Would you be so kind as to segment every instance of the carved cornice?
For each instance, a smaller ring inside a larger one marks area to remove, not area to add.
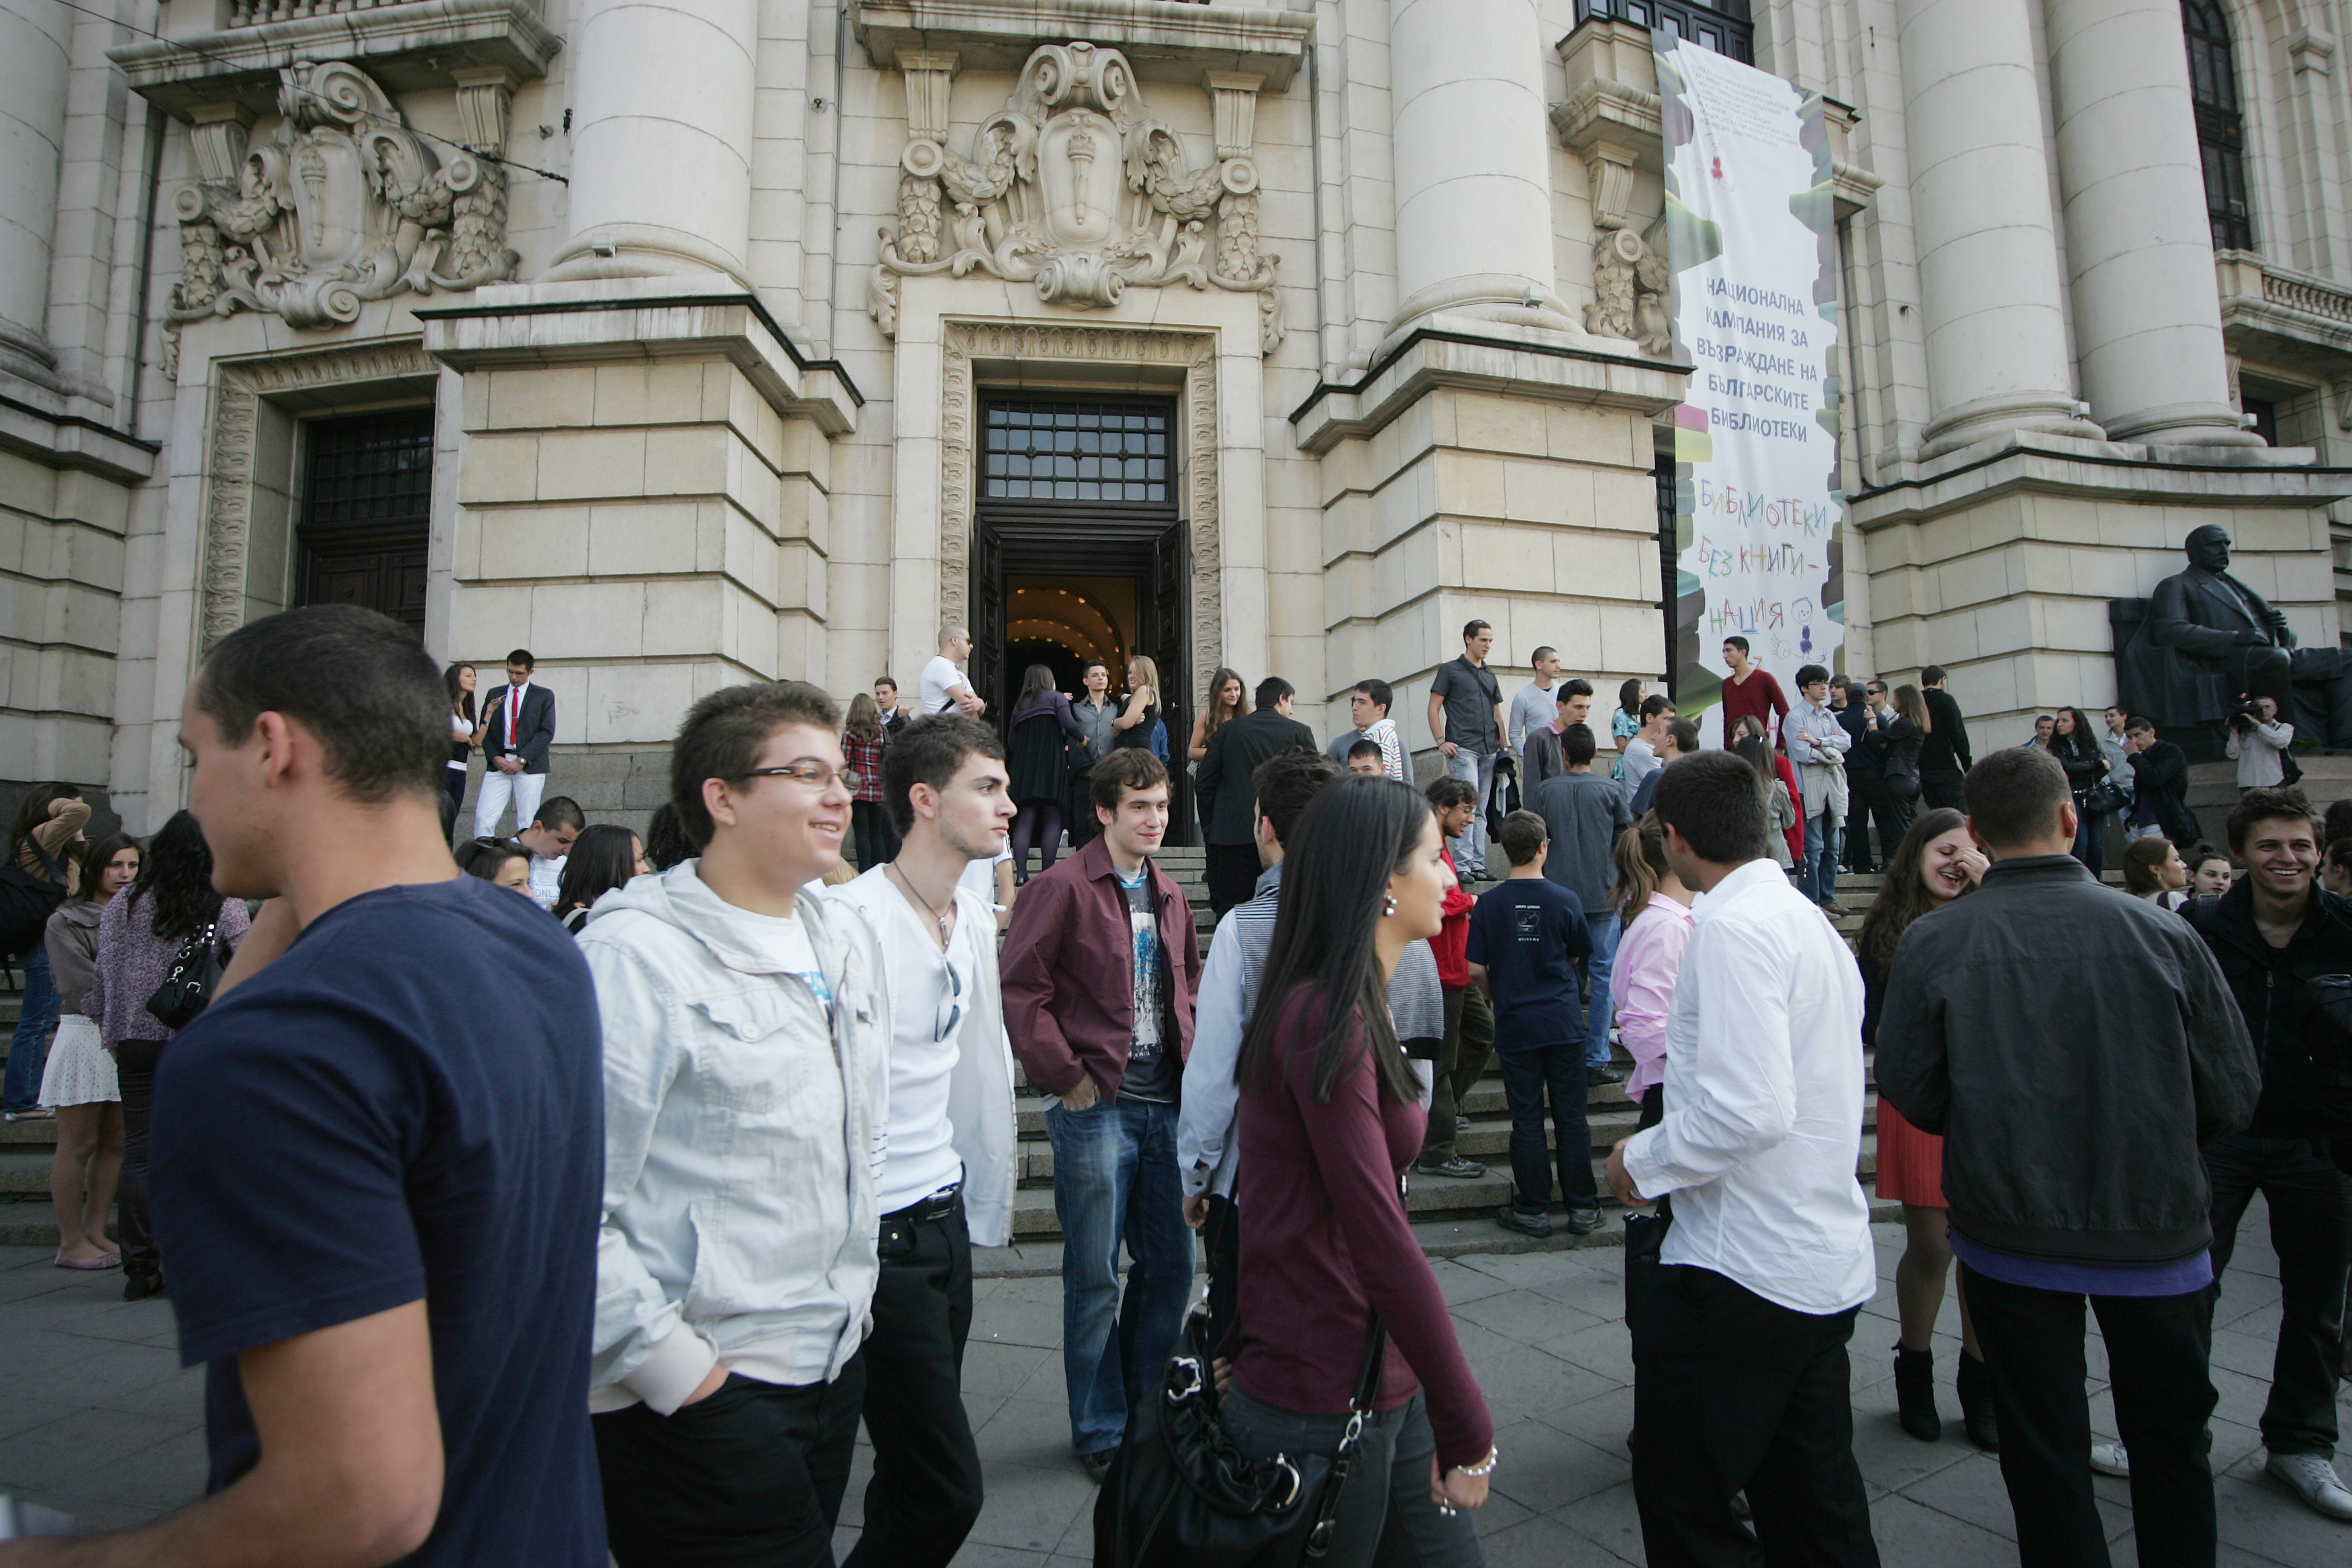
[[[957,51],[968,70],[1016,71],[1038,45],[1084,39],[1124,52],[1143,80],[1199,83],[1204,70],[1261,73],[1268,89],[1283,92],[1302,67],[1316,22],[1312,13],[1263,5],[1170,3],[1166,0],[854,0],[850,14],[853,29],[876,66],[888,68],[904,50]]]

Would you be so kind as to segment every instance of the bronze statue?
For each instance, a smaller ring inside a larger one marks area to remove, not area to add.
[[[2193,529],[2185,542],[2189,568],[2160,582],[2148,604],[2147,641],[2178,656],[2160,678],[2174,709],[2217,720],[2234,703],[2269,695],[2295,725],[2297,735],[2333,747],[2352,746],[2352,655],[2339,649],[2299,649],[2282,613],[2229,573],[2231,541],[2228,531],[2217,523]],[[2179,689],[2186,682],[2200,690]]]

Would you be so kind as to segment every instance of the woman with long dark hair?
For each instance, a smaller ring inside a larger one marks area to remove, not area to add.
[[[114,1060],[103,1048],[98,1022],[84,1010],[95,965],[99,926],[105,907],[136,878],[142,856],[135,839],[117,833],[99,839],[83,856],[75,896],[48,917],[45,943],[61,1009],[58,1031],[44,1070],[39,1102],[57,1115],[57,1141],[50,1171],[50,1189],[61,1240],[55,1265],[75,1270],[119,1268],[121,1254],[104,1234],[122,1163],[123,1135],[120,1089]]]
[[[2073,855],[2096,878],[2103,870],[2104,817],[2088,810],[2085,797],[2107,774],[2110,763],[2087,719],[2079,708],[2068,707],[2056,710],[2049,748],[2064,770],[2079,818]]]
[[[649,820],[645,840],[646,856],[654,870],[659,872],[698,855],[699,850],[684,828],[676,807],[667,801],[656,808]]]
[[[2158,836],[2129,841],[2122,855],[2126,893],[2175,912],[2191,898],[2185,890],[2190,879],[2190,868],[2173,843]]]
[[[1640,708],[1646,694],[1645,684],[1640,679],[1629,679],[1622,683],[1617,704],[1612,714],[1610,730],[1613,750],[1611,764],[1611,777],[1622,780],[1623,775],[1623,750],[1628,743],[1641,732],[1643,723]]]
[[[637,836],[626,827],[611,824],[595,824],[583,830],[566,858],[552,913],[576,936],[592,907],[606,892],[625,886],[635,876],[652,874],[653,868]]]
[[[1063,830],[1063,804],[1070,773],[1071,746],[1086,744],[1088,733],[1078,720],[1066,695],[1056,689],[1052,668],[1041,663],[1027,667],[1011,714],[1007,764],[1009,792],[1018,809],[1009,840],[1016,888],[1028,880],[1028,854],[1033,844],[1040,851],[1042,871],[1054,868]]]
[[[457,847],[456,862],[464,873],[492,883],[530,898],[529,873],[530,855],[511,842],[491,837],[477,837]]]
[[[882,795],[883,756],[890,739],[877,701],[867,692],[859,692],[852,698],[846,710],[842,744],[846,767],[859,775],[852,804],[852,841],[859,871],[869,870],[895,857],[896,838]]]
[[[213,858],[195,819],[184,809],[170,817],[150,840],[137,875],[125,892],[106,904],[100,918],[95,965],[84,1011],[99,1020],[102,1046],[114,1055],[124,1123],[124,1155],[118,1197],[126,1300],[142,1300],[163,1289],[163,1270],[148,1213],[147,1152],[156,1068],[174,1032],[146,1010],[145,1005],[165,978],[184,942],[209,929],[224,965],[249,926],[244,901],[222,897],[213,889]]]
[[[1255,1009],[1236,1061],[1240,1159],[1235,1204],[1244,1216],[1232,1386],[1221,1404],[1225,1430],[1252,1457],[1333,1451],[1350,1421],[1349,1405],[1375,1333],[1390,1341],[1327,1563],[1337,1568],[1372,1563],[1387,1533],[1396,1558],[1444,1568],[1482,1563],[1474,1526],[1459,1510],[1483,1504],[1495,1458],[1492,1421],[1461,1352],[1434,1276],[1409,1226],[1398,1181],[1426,1132],[1419,1082],[1402,1052],[1385,998],[1386,982],[1409,943],[1439,934],[1447,881],[1435,817],[1420,794],[1394,781],[1355,774],[1328,784],[1308,805],[1286,847],[1284,887]]]
[[[1246,688],[1239,673],[1227,667],[1218,667],[1208,684],[1208,698],[1194,721],[1188,748],[1189,760],[1197,763],[1204,758],[1210,739],[1221,725],[1251,711]]]
[[[1947,1203],[1941,1184],[1943,1139],[1914,1129],[1884,1098],[1877,1107],[1877,1193],[1902,1203],[1907,1242],[1895,1278],[1900,1328],[1895,1367],[1899,1416],[1906,1432],[1924,1441],[1938,1440],[1942,1426],[1935,1407],[1931,1341],[1953,1258],[1947,1232]],[[1913,921],[1976,889],[1989,862],[1971,839],[1960,811],[1939,806],[1916,819],[1885,868],[1885,879],[1856,938],[1856,954],[1865,987],[1864,1043],[1873,1047],[1895,947]],[[1971,1440],[1990,1451],[1999,1447],[1989,1380],[1963,1294],[1959,1300],[1963,1350],[1957,1380],[1965,1428]]]
[[[443,679],[451,710],[451,752],[443,780],[441,824],[445,840],[450,836],[467,789],[468,762],[473,749],[480,743],[488,727],[488,717],[478,712],[478,673],[473,665],[458,661],[446,667]]]
[[[1759,721],[1747,717],[1740,720],[1742,733],[1730,749],[1758,773],[1767,793],[1768,842],[1764,847],[1784,871],[1794,868],[1799,847],[1791,843],[1790,833],[1802,833],[1802,820],[1797,806],[1797,790],[1783,770],[1790,765],[1785,756],[1774,751],[1760,732],[1747,732],[1746,725]]]

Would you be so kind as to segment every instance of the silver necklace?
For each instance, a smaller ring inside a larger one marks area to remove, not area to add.
[[[935,919],[942,949],[946,947],[950,940],[950,923],[948,914],[931,905],[903,873],[898,871],[893,861],[888,868],[889,872],[896,877],[900,886],[922,906]]]

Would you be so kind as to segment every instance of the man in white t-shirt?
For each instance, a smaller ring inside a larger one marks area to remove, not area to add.
[[[1528,732],[1552,726],[1556,715],[1557,700],[1554,689],[1560,677],[1561,662],[1555,649],[1548,646],[1536,648],[1530,658],[1535,679],[1515,695],[1507,712],[1507,747],[1514,754],[1521,751]]]
[[[540,803],[529,827],[519,833],[513,842],[529,855],[528,877],[530,898],[543,910],[551,910],[558,898],[562,877],[570,849],[586,826],[583,813],[571,797],[551,797]]]
[[[876,1452],[861,1536],[844,1568],[946,1568],[981,1512],[983,1477],[959,1384],[972,1310],[971,1246],[1006,1246],[1015,1177],[1012,1060],[997,986],[995,921],[962,878],[1002,854],[1013,814],[1003,743],[990,725],[957,713],[913,721],[884,752],[883,800],[904,840],[896,858],[825,897],[863,910],[880,936],[893,1006],[887,1155],[879,1180],[880,1268],[865,1353],[867,1381],[863,1415]]]
[[[960,667],[970,657],[974,644],[967,628],[953,625],[941,627],[938,653],[924,666],[918,682],[918,710],[922,716],[955,710],[977,719],[985,710],[986,703],[971,688]]]

